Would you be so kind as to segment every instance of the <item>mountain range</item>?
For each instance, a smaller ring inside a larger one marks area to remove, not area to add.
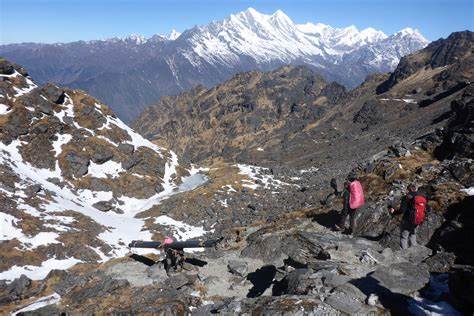
[[[392,74],[375,74],[370,76],[358,87],[350,91],[336,83],[330,83],[306,66],[285,66],[270,72],[247,72],[236,75],[231,79],[210,89],[199,87],[176,96],[166,97],[144,111],[133,124],[137,131],[163,146],[174,150],[187,159],[196,162],[215,157],[250,163],[257,161],[271,165],[290,164],[305,167],[309,160],[324,167],[322,172],[331,168],[351,168],[347,164],[356,157],[375,153],[397,140],[406,141],[423,135],[439,123],[435,120],[449,109],[451,99],[466,87],[472,80],[473,59],[471,53],[473,32],[458,32],[451,34],[448,38],[433,42],[423,49],[404,57]],[[352,152],[349,157],[344,156],[346,151]]]
[[[270,15],[263,14],[251,8],[221,20],[186,30],[181,34],[174,31],[169,36],[155,35],[149,38],[138,35],[133,35],[123,39],[115,38],[111,39],[52,44],[30,43],[0,45],[0,55],[26,67],[39,83],[51,82],[74,88],[81,88],[111,106],[120,118],[127,122],[136,118],[143,108],[157,101],[160,97],[179,93],[200,84],[210,87],[229,79],[236,73],[253,70],[268,71],[288,64],[305,65],[316,71],[328,81],[335,81],[349,88],[353,88],[362,82],[369,73],[393,71],[401,57],[426,46],[428,42],[417,30],[407,28],[388,36],[381,31],[370,28],[359,30],[354,26],[336,28],[319,23],[296,24],[280,10]]]

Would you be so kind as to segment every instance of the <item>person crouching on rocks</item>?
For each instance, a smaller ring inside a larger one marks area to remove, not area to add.
[[[398,212],[392,207],[388,208],[391,214],[403,214],[401,225],[401,234],[400,245],[403,250],[409,248],[409,242],[412,247],[417,245],[416,234],[418,226],[424,221],[426,211],[428,207],[427,203],[428,201],[426,195],[418,191],[415,184],[410,184],[407,189],[407,194],[402,198]]]
[[[341,231],[345,230],[346,222],[348,215],[350,219],[350,234],[353,234],[355,232],[356,224],[356,214],[357,209],[361,208],[365,203],[365,199],[363,189],[361,184],[358,180],[355,172],[351,172],[348,177],[348,181],[346,181],[344,185],[343,198],[343,208],[341,213],[341,217],[339,223],[335,225],[337,231]]]

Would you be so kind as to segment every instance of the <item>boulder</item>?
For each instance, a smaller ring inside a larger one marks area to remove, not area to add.
[[[42,190],[42,186],[39,184],[35,184],[28,186],[24,191],[24,193],[30,198],[35,196],[36,194]]]
[[[394,293],[398,293],[408,295],[424,287],[429,281],[430,275],[426,268],[421,265],[417,265],[407,262],[403,262],[399,263],[396,263],[389,266],[380,266],[371,276],[378,281],[380,284]]]
[[[168,287],[172,289],[179,289],[185,286],[194,284],[194,283],[197,279],[197,275],[189,275],[182,273],[174,275],[173,275],[168,278],[165,283],[167,287]]]
[[[442,273],[448,272],[454,264],[455,262],[456,257],[453,253],[447,252],[439,252],[434,255],[426,260],[425,259],[425,263],[428,265],[430,273],[431,272]]]
[[[97,147],[93,154],[92,153],[91,159],[94,163],[101,164],[106,162],[113,158],[114,156],[113,152],[105,147],[101,146],[99,147]]]
[[[53,103],[60,104],[64,103],[63,102],[65,97],[64,92],[63,90],[50,83],[47,84],[41,88],[41,92],[47,99]]]
[[[135,149],[133,145],[124,143],[120,143],[118,147],[119,152],[120,151],[127,156],[131,156],[134,152],[134,148]]]
[[[73,151],[69,151],[64,155],[64,159],[66,163],[65,169],[62,168],[62,171],[67,174],[71,174],[77,177],[83,176],[83,175],[87,174],[89,165],[89,159],[83,155],[77,153]]]
[[[364,304],[352,297],[342,292],[335,292],[328,297],[325,301],[328,305],[341,312],[347,314],[352,315],[356,314],[364,308]]]
[[[301,295],[306,295],[311,293],[313,289],[322,287],[323,283],[320,276],[314,275],[313,270],[304,268],[302,269],[297,269],[289,273],[282,281],[282,292],[286,294]]]
[[[248,269],[248,265],[246,262],[242,261],[233,260],[229,260],[228,263],[227,267],[229,271],[230,272],[235,275],[237,275],[241,277],[245,277],[247,275]]]
[[[107,212],[111,210],[112,210],[113,206],[111,202],[109,201],[100,201],[93,204],[93,207],[103,212]]]

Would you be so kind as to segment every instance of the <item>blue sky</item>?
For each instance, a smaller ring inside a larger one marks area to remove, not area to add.
[[[36,42],[65,42],[77,40],[103,39],[117,36],[121,37],[134,33],[150,36],[157,33],[166,34],[173,28],[182,31],[193,26],[224,18],[230,14],[252,7],[263,13],[271,13],[279,9],[283,10],[296,23],[319,22],[338,27],[354,25],[361,29],[371,26],[390,34],[407,26],[419,29],[430,40],[445,37],[454,31],[474,29],[474,0],[328,0],[324,1],[312,0],[266,0],[258,1],[208,0],[159,1],[145,0],[0,0],[0,43],[7,43],[31,41]]]

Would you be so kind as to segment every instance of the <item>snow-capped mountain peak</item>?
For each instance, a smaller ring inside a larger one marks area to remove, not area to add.
[[[129,42],[134,44],[139,45],[143,44],[147,42],[147,37],[146,39],[143,35],[137,34],[132,34],[124,38],[125,43],[126,42]]]
[[[429,41],[422,35],[418,29],[414,29],[410,27],[406,27],[394,34],[394,36],[402,37],[403,38],[409,37],[425,43],[425,45],[429,43]]]
[[[383,32],[379,30],[377,30],[371,27],[370,27],[363,30],[359,33],[361,37],[362,38],[368,43],[376,42],[387,38],[387,35]]]
[[[177,30],[173,29],[172,30],[168,36],[167,37],[168,40],[176,40],[181,34],[182,33],[175,31]]]

